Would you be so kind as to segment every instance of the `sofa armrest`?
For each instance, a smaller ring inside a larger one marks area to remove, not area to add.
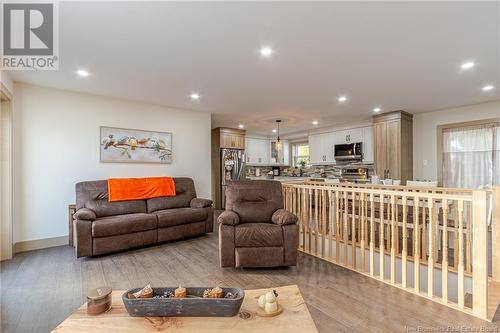
[[[298,220],[298,217],[294,214],[284,209],[279,209],[273,213],[272,217],[272,221],[274,224],[283,225],[296,224]]]
[[[299,228],[298,224],[289,224],[287,225],[282,225],[284,241],[283,245],[284,249],[284,266],[295,266],[297,262],[297,254],[299,243]]]
[[[190,207],[193,208],[203,208],[210,207],[212,204],[212,200],[200,198],[193,198],[190,202]]]
[[[234,211],[226,210],[220,214],[217,220],[219,224],[229,225],[234,226],[240,223],[240,219],[239,215],[235,212]]]
[[[76,235],[75,244],[77,258],[78,257],[92,256],[93,249],[92,228],[93,222],[86,220],[75,220]]]
[[[81,220],[92,221],[96,220],[97,216],[96,216],[95,212],[90,209],[86,208],[80,208],[82,209],[78,209],[73,216],[74,219],[77,220]]]
[[[235,267],[235,226],[220,223],[219,226],[219,259],[220,267]]]

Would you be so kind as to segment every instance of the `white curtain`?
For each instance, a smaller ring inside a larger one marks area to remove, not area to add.
[[[500,129],[499,124],[493,123],[486,125],[448,129],[443,132],[443,186],[447,187],[466,188],[472,188],[487,187],[500,184]]]
[[[492,123],[484,125],[458,128],[448,129],[443,132],[443,187],[466,188],[476,188],[489,187],[500,184],[500,123]],[[490,195],[488,202],[488,225],[491,225],[492,209],[492,198]]]

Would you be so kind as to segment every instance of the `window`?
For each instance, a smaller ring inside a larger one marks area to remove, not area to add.
[[[293,165],[297,167],[309,165],[310,160],[309,159],[309,144],[307,143],[298,143],[294,145],[293,146]]]
[[[490,186],[500,184],[500,122],[491,121],[478,124],[462,124],[455,126],[448,126],[442,129],[442,143],[441,147],[442,151],[441,160],[442,183],[444,187],[473,188],[477,188],[481,186]]]

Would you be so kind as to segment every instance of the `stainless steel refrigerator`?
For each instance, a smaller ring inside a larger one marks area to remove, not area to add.
[[[221,171],[221,197],[219,202],[221,202],[222,209],[225,209],[225,195],[227,183],[228,181],[235,180],[245,179],[245,151],[240,149],[220,149],[221,168],[220,173]]]

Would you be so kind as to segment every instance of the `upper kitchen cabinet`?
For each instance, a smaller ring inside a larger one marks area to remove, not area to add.
[[[407,180],[413,179],[413,164],[412,157],[413,153],[412,149],[413,145],[412,140],[412,121],[413,116],[407,112],[401,111],[395,111],[374,116],[373,119],[374,124],[373,131],[374,155],[375,169],[377,174],[381,179],[385,178],[400,179],[403,183]]]
[[[334,146],[338,144],[358,143],[359,142],[363,143],[363,162],[370,163],[374,161],[373,152],[373,130],[371,125],[367,127],[363,127],[345,130],[336,131],[319,134],[314,134],[309,136],[310,160],[312,165],[335,164],[334,151]]]
[[[334,157],[334,146],[336,142],[338,137],[337,132],[332,132],[328,133],[316,134],[309,136],[310,162],[312,164],[320,165],[323,164],[331,164],[335,162]]]
[[[252,165],[266,165],[270,163],[270,154],[269,141],[268,139],[256,138],[247,137],[245,140],[246,150],[246,160],[247,164]]]
[[[245,139],[246,153],[246,163],[249,165],[261,166],[268,165],[281,165],[288,166],[290,163],[290,146],[288,140],[282,140],[278,146],[276,140],[272,140],[261,138],[256,138],[248,137]]]
[[[371,163],[374,162],[374,157],[373,136],[373,129],[372,125],[367,127],[363,127],[362,129],[363,133],[363,141],[362,139],[363,145],[363,162],[367,163]]]
[[[339,131],[334,132],[336,133],[335,137],[336,141],[335,144],[343,144],[354,143],[363,142],[363,128],[353,128],[355,129],[351,129]]]
[[[243,130],[228,128],[217,128],[212,131],[213,142],[214,140],[220,144],[218,144],[219,148],[245,149],[245,131]]]

